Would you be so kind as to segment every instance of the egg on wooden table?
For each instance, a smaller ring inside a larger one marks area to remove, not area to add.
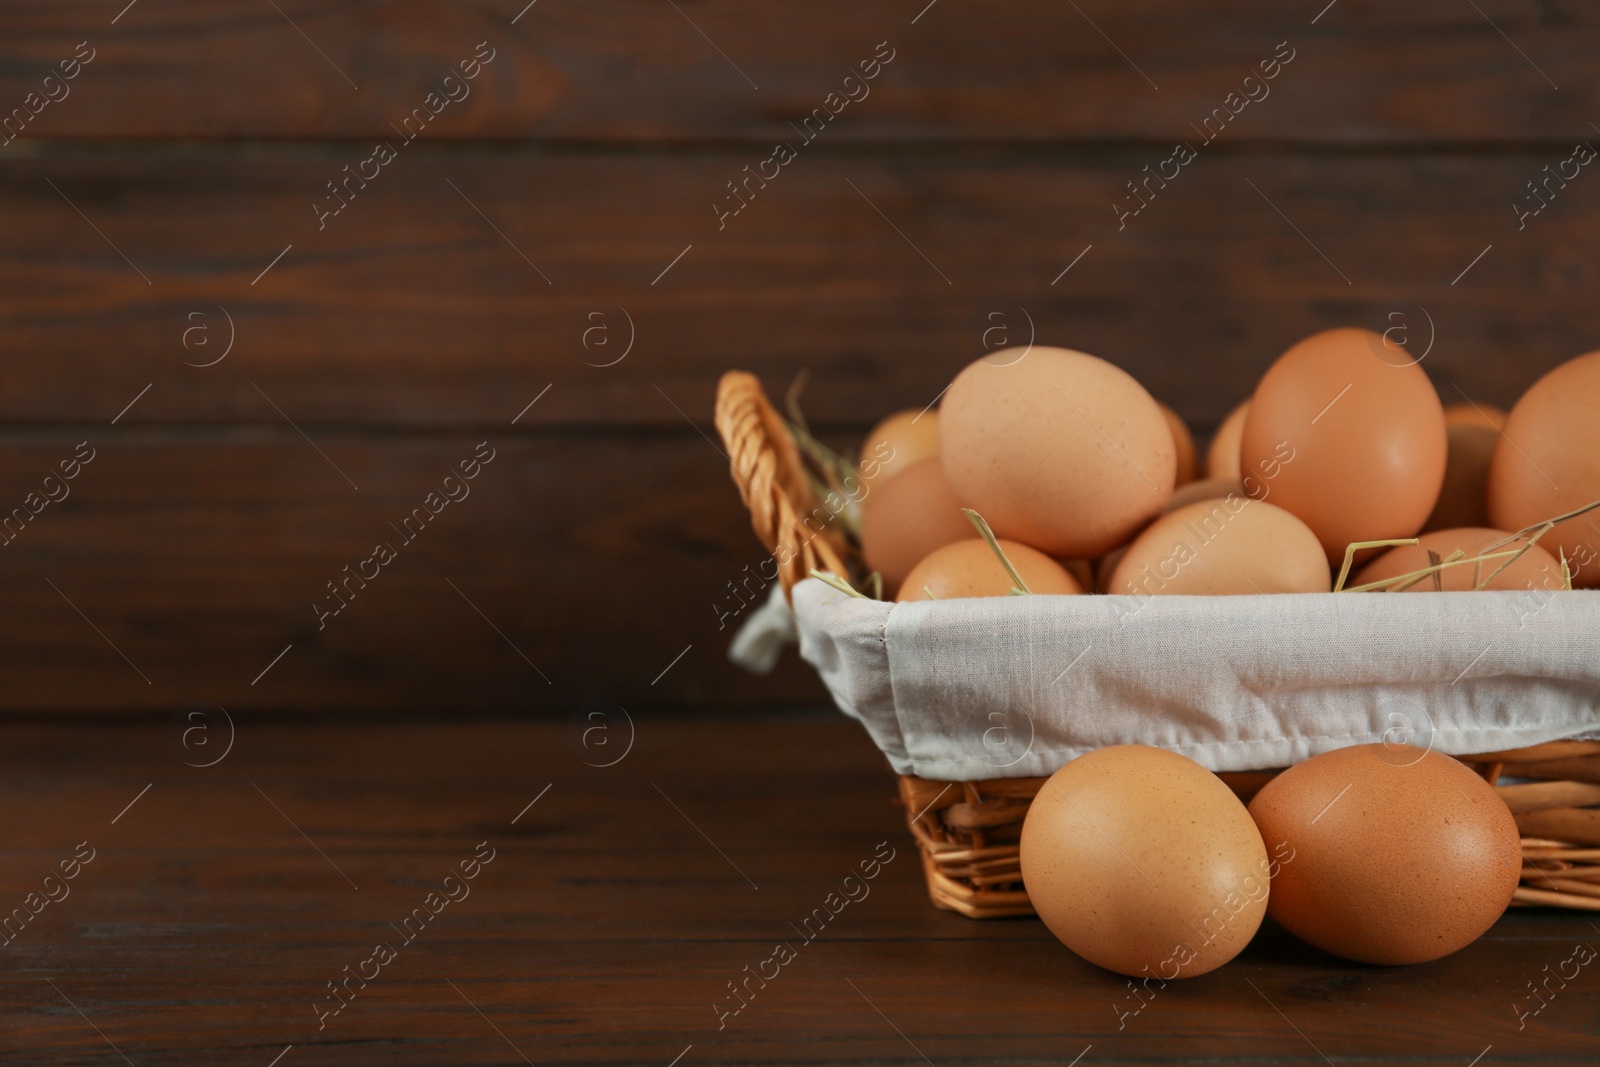
[[[1507,908],[1520,879],[1522,858],[1519,830],[1507,806],[1487,782],[1455,759],[1417,746],[1384,743],[1353,746],[1316,755],[1279,774],[1258,793],[1248,808],[1265,842],[1288,849],[1272,883],[1267,913],[1300,939],[1342,958],[1377,964],[1418,964],[1453,953],[1480,937]]]
[[[1368,329],[1339,328],[1312,335],[1291,347],[1270,367],[1253,394],[1240,445],[1241,470],[1248,491],[1258,497],[1270,492],[1273,502],[1302,519],[1318,537],[1330,562],[1340,563],[1350,542],[1415,536],[1435,506],[1444,478],[1447,438],[1442,406],[1429,379],[1403,347]]]
[[[1174,438],[1157,402],[1127,373],[1097,357],[1070,350],[1036,345],[1027,351],[1010,349],[1010,362],[975,361],[956,376],[941,406],[941,460],[957,497],[983,515],[998,536],[1018,540],[1057,557],[1094,558],[1124,542],[1160,511],[1173,489],[1177,463]]]
[[[1098,966],[1126,975],[1172,979],[1202,975],[1228,962],[1250,942],[1266,912],[1274,863],[1244,805],[1219,778],[1189,758],[1157,747],[1128,745],[1100,749],[1074,759],[1051,776],[1031,803],[1020,837],[1021,871],[1029,899],[1043,922],[1069,949]]]
[[[980,538],[955,542],[936,550],[913,567],[900,587],[897,599],[902,602],[980,597],[1007,596],[1016,583],[988,543]],[[1030,593],[1070,595],[1083,593],[1083,587],[1059,562],[1031,547],[999,538],[998,543]]]
[[[1513,407],[1490,464],[1487,499],[1490,525],[1516,531],[1555,518],[1600,499],[1600,350],[1563,363],[1539,379]],[[1574,588],[1600,588],[1600,510],[1562,522],[1539,542],[1565,554],[1572,568]]]

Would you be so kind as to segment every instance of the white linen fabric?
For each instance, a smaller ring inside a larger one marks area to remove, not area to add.
[[[1171,748],[1216,771],[1277,769],[1328,750],[1371,741],[1413,745],[1457,756],[1600,734],[1600,592],[1331,593],[1220,597],[1022,596],[895,604],[849,597],[810,578],[792,590],[802,656],[818,670],[841,710],[862,722],[897,773],[953,781],[1048,775],[1083,752],[1110,745],[1139,743]]]
[[[750,615],[734,636],[727,653],[730,661],[755,674],[768,674],[776,665],[786,647],[795,644],[797,637],[795,620],[781,585],[773,582],[768,600]]]

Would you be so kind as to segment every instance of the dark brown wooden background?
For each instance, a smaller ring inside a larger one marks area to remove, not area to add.
[[[1579,141],[1600,141],[1600,15],[1579,0],[1161,2],[819,3],[761,6],[712,0],[444,4],[34,0],[0,13],[0,114],[8,114],[85,40],[96,57],[0,156],[0,513],[8,513],[85,439],[98,457],[0,556],[0,709],[163,709],[196,699],[239,708],[476,710],[556,706],[599,697],[633,706],[793,704],[821,697],[803,664],[755,680],[727,664],[716,617],[730,581],[761,558],[708,432],[714,381],[728,367],[757,370],[774,390],[810,369],[809,413],[842,443],[890,409],[929,403],[997,324],[1113,358],[1207,432],[1283,346],[1336,323],[1408,327],[1445,398],[1509,404],[1543,369],[1599,345],[1600,176],[1587,169],[1520,231],[1512,204]],[[484,439],[498,458],[344,613],[319,632],[311,604]],[[483,40],[497,51],[463,103],[452,104],[320,233],[311,205]],[[896,53],[872,87],[720,232],[711,204],[885,40]],[[1296,57],[1192,164],[1119,232],[1112,204],[1286,40]],[[585,350],[584,330],[604,321],[612,346]]]

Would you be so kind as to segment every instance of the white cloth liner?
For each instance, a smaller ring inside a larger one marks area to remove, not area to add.
[[[1082,753],[1112,744],[1145,743],[1178,751],[1217,771],[1281,768],[1327,750],[1368,742],[1407,743],[1457,756],[1600,734],[1600,592],[1343,593],[1221,597],[1033,596],[894,604],[849,597],[812,578],[792,590],[802,656],[817,668],[841,710],[862,722],[897,773],[951,781],[1047,775]]]
[[[752,613],[740,627],[729,646],[728,657],[732,662],[755,674],[768,674],[776,665],[784,649],[797,641],[797,634],[794,616],[788,605],[781,583],[773,583],[767,601]]]

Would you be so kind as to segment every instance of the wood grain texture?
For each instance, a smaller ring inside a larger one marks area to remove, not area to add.
[[[1269,923],[1239,958],[1215,973],[1161,990],[1119,1029],[1118,1007],[1132,1004],[1126,981],[1078,961],[1033,920],[975,922],[932,909],[880,756],[856,726],[836,718],[641,720],[632,752],[610,769],[587,767],[559,725],[291,725],[242,716],[230,755],[209,769],[182,765],[159,720],[83,729],[8,728],[0,761],[0,801],[13,820],[0,860],[0,893],[15,904],[82,841],[96,849],[64,900],[49,905],[10,942],[0,1064],[121,1063],[111,1043],[136,1064],[270,1063],[292,1064],[596,1064],[803,1063],[1091,1063],[1467,1063],[1492,1046],[1480,1062],[1593,1063],[1595,984],[1572,979],[1519,1029],[1518,1006],[1538,1005],[1526,988],[1595,936],[1581,914],[1517,909],[1460,954],[1417,968],[1375,968],[1345,963],[1308,948]],[[863,898],[849,905],[721,1030],[712,1004],[782,941],[884,842],[893,852]],[[404,946],[393,927],[483,841],[495,852],[469,889]],[[381,941],[401,945],[396,958],[320,1031],[314,1001]]]
[[[1315,142],[1587,138],[1600,103],[1589,66],[1600,37],[1600,19],[1582,0],[1485,0],[1477,5],[1438,0],[1398,7],[1375,0],[1285,4],[1240,0],[1198,6],[1172,0],[1128,6],[1097,0],[1073,6],[1030,0],[980,5],[905,3],[866,6],[837,0],[754,12],[731,0],[658,4],[627,0],[567,5],[510,0],[443,7],[414,0],[376,5],[319,5],[302,0],[221,10],[200,0],[137,4],[111,24],[122,3],[33,1],[10,6],[0,57],[0,101],[15,106],[86,39],[97,53],[60,103],[47,105],[26,132],[48,138],[242,137],[266,138],[382,136],[484,40],[497,56],[432,136],[443,139],[712,140],[788,137],[788,123],[808,114],[885,40],[896,53],[865,99],[842,112],[836,132],[840,140],[971,139],[1169,139],[1182,136],[1287,40],[1296,57],[1262,103],[1241,115],[1247,137]]]
[[[691,705],[729,707],[744,699],[791,705],[826,700],[817,677],[791,653],[775,674],[759,679],[727,663],[726,642],[753,603],[766,598],[758,567],[764,557],[728,480],[726,459],[696,433],[638,433],[630,437],[514,432],[507,417],[480,437],[386,438],[315,432],[315,447],[288,426],[182,439],[146,429],[103,426],[8,448],[0,485],[9,539],[0,548],[0,576],[11,621],[0,644],[0,705],[14,711],[169,709],[202,700],[228,708],[416,710],[438,715],[575,707],[604,699],[634,710]],[[25,525],[13,515],[85,438],[95,458]],[[496,453],[474,480],[446,485],[444,480],[487,439]],[[397,556],[387,564],[366,563],[382,543]]]
[[[755,710],[823,702],[821,683],[792,656],[763,679],[725,662],[727,636],[764,590],[747,576],[761,558],[708,428],[713,382],[728,367],[753,369],[776,390],[809,368],[808,411],[841,446],[885,410],[925,404],[997,335],[1076,345],[1119,361],[1203,430],[1223,415],[1285,344],[1319,327],[1354,322],[1436,340],[1424,365],[1442,388],[1503,405],[1561,358],[1600,346],[1591,306],[1600,209],[1585,175],[1520,231],[1511,203],[1600,116],[1591,68],[1600,19],[1577,0],[1180,4],[817,4],[756,10],[727,0],[244,5],[24,0],[7,8],[0,42],[0,556],[0,712],[90,718],[85,727],[8,725],[0,742],[0,916],[85,842],[97,851],[70,889],[8,940],[0,1064],[889,1063],[1594,1063],[1595,984],[1573,980],[1545,1004],[1528,993],[1594,932],[1579,913],[1518,909],[1463,953],[1421,968],[1372,970],[1313,953],[1272,925],[1227,969],[1161,992],[1130,1020],[1127,983],[1075,960],[1034,921],[974,923],[931,908],[883,759],[854,723]],[[1296,58],[1124,230],[1111,206],[1282,43]],[[724,227],[712,206],[882,43],[895,52],[872,86]],[[896,851],[878,879],[736,1017],[713,1008],[860,864],[885,846]],[[483,841],[495,861],[335,1017],[317,1020],[331,983],[366,958]],[[331,219],[327,187],[387,142],[481,41],[495,58]],[[412,537],[395,530],[485,440],[495,458]],[[314,605],[382,542],[396,553],[322,626]],[[66,486],[44,480],[83,443],[96,450]],[[83,41],[94,56],[68,83],[44,81]]]
[[[929,404],[961,366],[993,347],[1032,339],[1100,353],[1132,371],[1204,436],[1287,344],[1319,328],[1350,323],[1405,331],[1446,398],[1507,405],[1549,366],[1600,345],[1592,304],[1600,204],[1584,173],[1520,228],[1513,204],[1600,116],[1590,65],[1600,18],[1574,0],[1303,4],[912,3],[894,9],[832,2],[755,13],[725,0],[522,4],[216,5],[32,0],[8,7],[0,55],[0,517],[12,513],[80,440],[102,449],[94,465],[0,553],[10,611],[0,625],[0,710],[169,708],[192,699],[242,708],[470,711],[610,699],[629,706],[810,704],[821,686],[793,657],[766,680],[738,673],[722,657],[760,556],[708,434],[713,385],[724,369],[754,370],[775,394],[809,370],[808,413],[843,448],[886,411]],[[506,458],[324,633],[310,604],[476,442],[487,438]],[[864,59],[893,50],[866,97],[846,106],[732,217],[729,183],[760,166]],[[1227,124],[1134,216],[1131,190],[1220,106]],[[482,41],[493,53],[462,100],[415,113]],[[1262,100],[1228,104],[1261,61],[1291,52]],[[382,140],[396,156],[354,179]],[[68,82],[59,64],[86,57]]]
[[[1125,184],[1165,155],[1134,148],[1087,156],[989,151],[801,155],[720,229],[712,202],[756,155],[722,150],[663,155],[465,149],[400,156],[320,230],[312,208],[325,182],[363,152],[337,146],[255,153],[187,149],[143,159],[71,151],[15,163],[0,173],[0,193],[15,215],[0,241],[0,307],[11,347],[0,417],[14,423],[108,420],[152,381],[126,423],[281,424],[263,392],[301,425],[374,428],[498,426],[551,384],[523,425],[677,427],[708,418],[716,378],[734,366],[758,372],[778,392],[803,369],[813,374],[807,409],[820,422],[861,429],[892,409],[928,405],[961,367],[990,348],[1027,341],[1074,346],[1118,362],[1203,431],[1216,424],[1278,353],[1306,333],[1344,323],[1402,331],[1447,399],[1509,405],[1544,369],[1600,345],[1600,327],[1581,309],[1600,280],[1590,249],[1600,238],[1600,180],[1584,174],[1520,230],[1511,203],[1547,162],[1545,155],[1283,157],[1210,148],[1122,223],[1112,206],[1138,207]],[[222,363],[196,368],[221,356],[230,325],[238,342]],[[72,210],[75,203],[117,248]]]

